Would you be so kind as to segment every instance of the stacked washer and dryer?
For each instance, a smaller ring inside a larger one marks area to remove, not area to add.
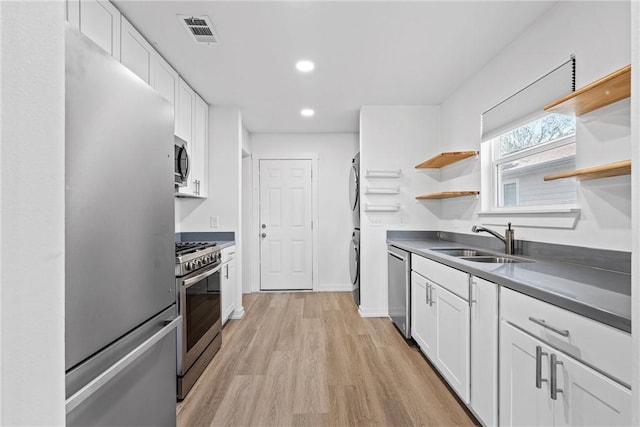
[[[352,239],[350,247],[350,274],[352,283],[354,287],[353,291],[353,295],[356,305],[360,306],[360,193],[360,153],[355,155],[352,161],[349,180],[349,200],[352,213],[354,228],[352,235]]]

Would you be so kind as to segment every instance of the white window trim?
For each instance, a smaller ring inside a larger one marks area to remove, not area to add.
[[[477,214],[483,224],[492,225],[506,225],[510,221],[513,226],[539,228],[574,229],[580,216],[580,209],[577,203],[566,204],[514,207],[498,207],[499,196],[497,168],[500,164],[576,142],[575,134],[563,138],[523,150],[498,158],[493,140],[487,140],[481,144],[481,210]]]

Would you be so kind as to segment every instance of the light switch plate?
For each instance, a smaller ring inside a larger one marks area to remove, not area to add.
[[[218,228],[219,221],[219,217],[217,216],[211,216],[210,219],[210,228]]]

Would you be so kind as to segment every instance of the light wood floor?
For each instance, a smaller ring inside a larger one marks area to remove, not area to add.
[[[434,426],[473,425],[477,423],[463,408],[416,348],[407,345],[387,318],[360,318],[350,293],[263,293],[244,296],[245,317],[241,320],[232,320],[224,327],[222,348],[183,402],[178,405],[178,426],[217,426],[230,425],[281,426]]]

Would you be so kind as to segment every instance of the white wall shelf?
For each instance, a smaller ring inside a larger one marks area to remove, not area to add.
[[[398,187],[367,187],[365,194],[373,195],[375,194],[392,195],[399,194],[400,192],[400,188]]]
[[[400,205],[399,204],[387,205],[374,205],[366,204],[364,210],[367,212],[396,212],[400,209]]]
[[[365,177],[368,178],[400,178],[401,174],[401,169],[389,170],[379,170],[367,169]]]

